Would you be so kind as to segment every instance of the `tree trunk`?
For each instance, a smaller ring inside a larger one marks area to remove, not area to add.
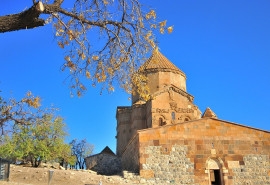
[[[35,168],[39,167],[40,163],[41,163],[41,159],[35,158],[34,159],[34,166],[32,167],[37,167]]]
[[[31,162],[32,167],[34,167],[34,157],[30,156]]]

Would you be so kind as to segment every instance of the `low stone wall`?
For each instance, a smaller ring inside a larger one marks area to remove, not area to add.
[[[87,169],[97,172],[98,174],[105,175],[114,175],[118,174],[122,172],[121,163],[121,161],[117,156],[105,153],[100,153],[102,154],[99,154],[92,156],[86,158],[86,165]]]

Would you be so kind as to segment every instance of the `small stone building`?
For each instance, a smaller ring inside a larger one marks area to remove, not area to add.
[[[117,155],[121,158],[123,170],[139,173],[141,177],[158,184],[174,183],[175,184],[209,185],[254,184],[270,184],[270,165],[269,161],[270,151],[270,132],[231,122],[218,119],[214,112],[208,107],[203,114],[193,102],[194,97],[187,92],[186,87],[186,75],[157,50],[155,50],[149,60],[140,67],[139,71],[145,73],[148,78],[148,85],[150,89],[151,99],[147,101],[140,99],[138,95],[132,96],[132,106],[121,106],[117,107]]]
[[[93,171],[97,172],[98,174],[105,175],[113,175],[118,174],[122,172],[121,163],[120,159],[116,156],[108,146],[106,146],[99,154],[93,155],[85,158],[86,164],[86,168]]]

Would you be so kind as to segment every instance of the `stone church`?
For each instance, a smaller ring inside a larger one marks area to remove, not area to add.
[[[270,151],[270,132],[263,130],[231,122],[218,119],[214,112],[208,107],[203,114],[193,102],[194,97],[186,91],[186,74],[178,68],[156,49],[150,58],[140,67],[139,71],[145,73],[148,78],[148,86],[150,90],[151,99],[147,101],[141,100],[138,95],[132,96],[132,106],[121,106],[117,107],[116,115],[117,121],[117,155],[121,160],[123,170],[139,173],[140,177],[145,179],[150,183],[151,181],[157,184],[164,184],[171,183],[176,184],[209,185],[244,185],[242,184],[263,185],[270,184],[270,165],[269,161]]]

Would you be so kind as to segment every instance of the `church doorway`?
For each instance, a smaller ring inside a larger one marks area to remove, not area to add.
[[[210,160],[209,158],[206,164],[206,168],[208,173],[209,181],[209,185],[224,185],[223,180],[222,173],[223,175],[222,170],[222,166],[223,162],[218,159],[214,158],[210,158]]]
[[[211,185],[221,185],[221,183],[220,170],[210,170],[210,175]]]

